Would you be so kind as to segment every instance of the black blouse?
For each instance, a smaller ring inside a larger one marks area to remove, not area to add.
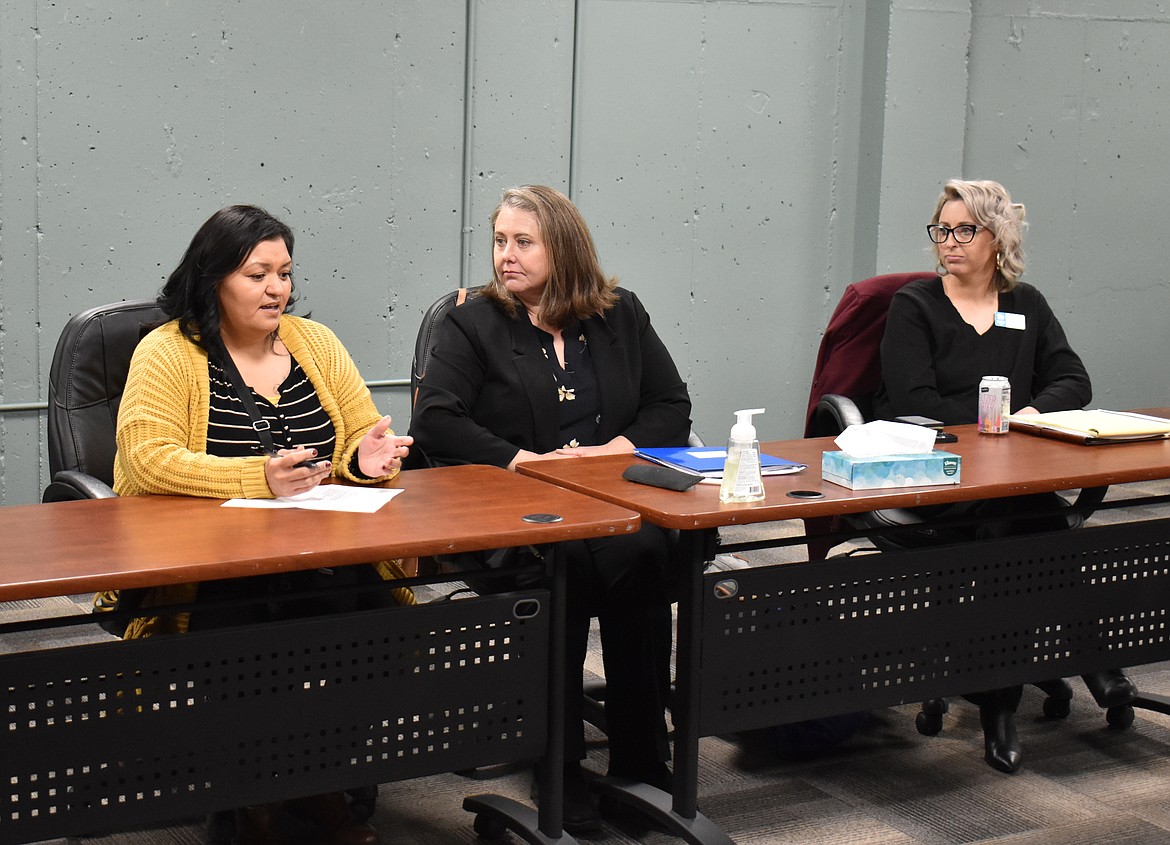
[[[1022,281],[1013,290],[999,293],[999,310],[1016,316],[1022,328],[994,325],[982,335],[964,321],[947,296],[940,277],[911,282],[899,290],[892,300],[881,346],[882,383],[875,396],[875,411],[883,420],[910,413],[928,416],[949,424],[974,423],[978,415],[977,389],[982,375],[1001,375],[1010,378],[1012,412],[1030,405],[1043,412],[1081,408],[1091,400],[1091,383],[1087,372],[1041,292]]]
[[[562,369],[555,351],[552,335],[534,326],[541,349],[550,366],[552,383],[557,392],[560,439],[565,447],[596,445],[600,416],[600,400],[596,375],[583,328],[578,322],[562,330],[565,350],[565,365]]]

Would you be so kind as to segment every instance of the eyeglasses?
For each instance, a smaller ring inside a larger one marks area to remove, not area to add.
[[[952,227],[936,224],[926,226],[928,235],[931,241],[937,244],[944,244],[948,237],[953,235],[955,242],[959,244],[971,243],[978,231],[987,227],[967,224]]]

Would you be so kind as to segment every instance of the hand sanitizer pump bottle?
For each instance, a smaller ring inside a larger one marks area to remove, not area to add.
[[[764,409],[736,410],[737,421],[731,428],[720,488],[720,501],[726,503],[761,501],[765,497],[760,468],[760,449],[751,415],[764,413]]]

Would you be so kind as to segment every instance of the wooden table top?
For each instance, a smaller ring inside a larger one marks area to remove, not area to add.
[[[1170,440],[1091,446],[1080,445],[1018,432],[1000,436],[979,434],[974,425],[947,427],[959,436],[958,442],[937,447],[962,456],[961,483],[956,485],[854,491],[821,479],[821,453],[837,449],[832,437],[761,443],[763,452],[807,464],[808,468],[797,474],[765,477],[765,501],[723,505],[718,498],[718,485],[704,483],[680,493],[625,481],[620,475],[629,465],[646,462],[628,455],[536,461],[519,465],[520,473],[639,511],[647,521],[669,528],[692,529],[861,512],[894,507],[909,507],[1170,478]],[[789,497],[789,492],[804,490],[820,492],[824,498],[802,499]],[[1170,417],[1170,408],[1145,409],[1146,413]]]
[[[142,587],[381,560],[566,540],[637,531],[641,524],[637,513],[492,466],[464,466],[406,471],[388,485],[405,491],[374,514],[281,509],[221,508],[223,500],[165,496],[130,497],[0,508],[0,602],[119,588]],[[551,512],[564,517],[560,523],[545,524],[522,522],[522,515]]]

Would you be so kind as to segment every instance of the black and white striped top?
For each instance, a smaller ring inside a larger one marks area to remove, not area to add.
[[[270,433],[277,449],[302,447],[315,448],[320,457],[332,459],[336,436],[334,426],[305,373],[294,357],[289,375],[280,386],[278,404],[274,405],[268,398],[252,391],[258,409],[271,426]],[[207,442],[207,454],[223,457],[246,457],[261,454],[263,447],[251,424],[250,418],[225,372],[214,360],[209,360],[210,403]]]

